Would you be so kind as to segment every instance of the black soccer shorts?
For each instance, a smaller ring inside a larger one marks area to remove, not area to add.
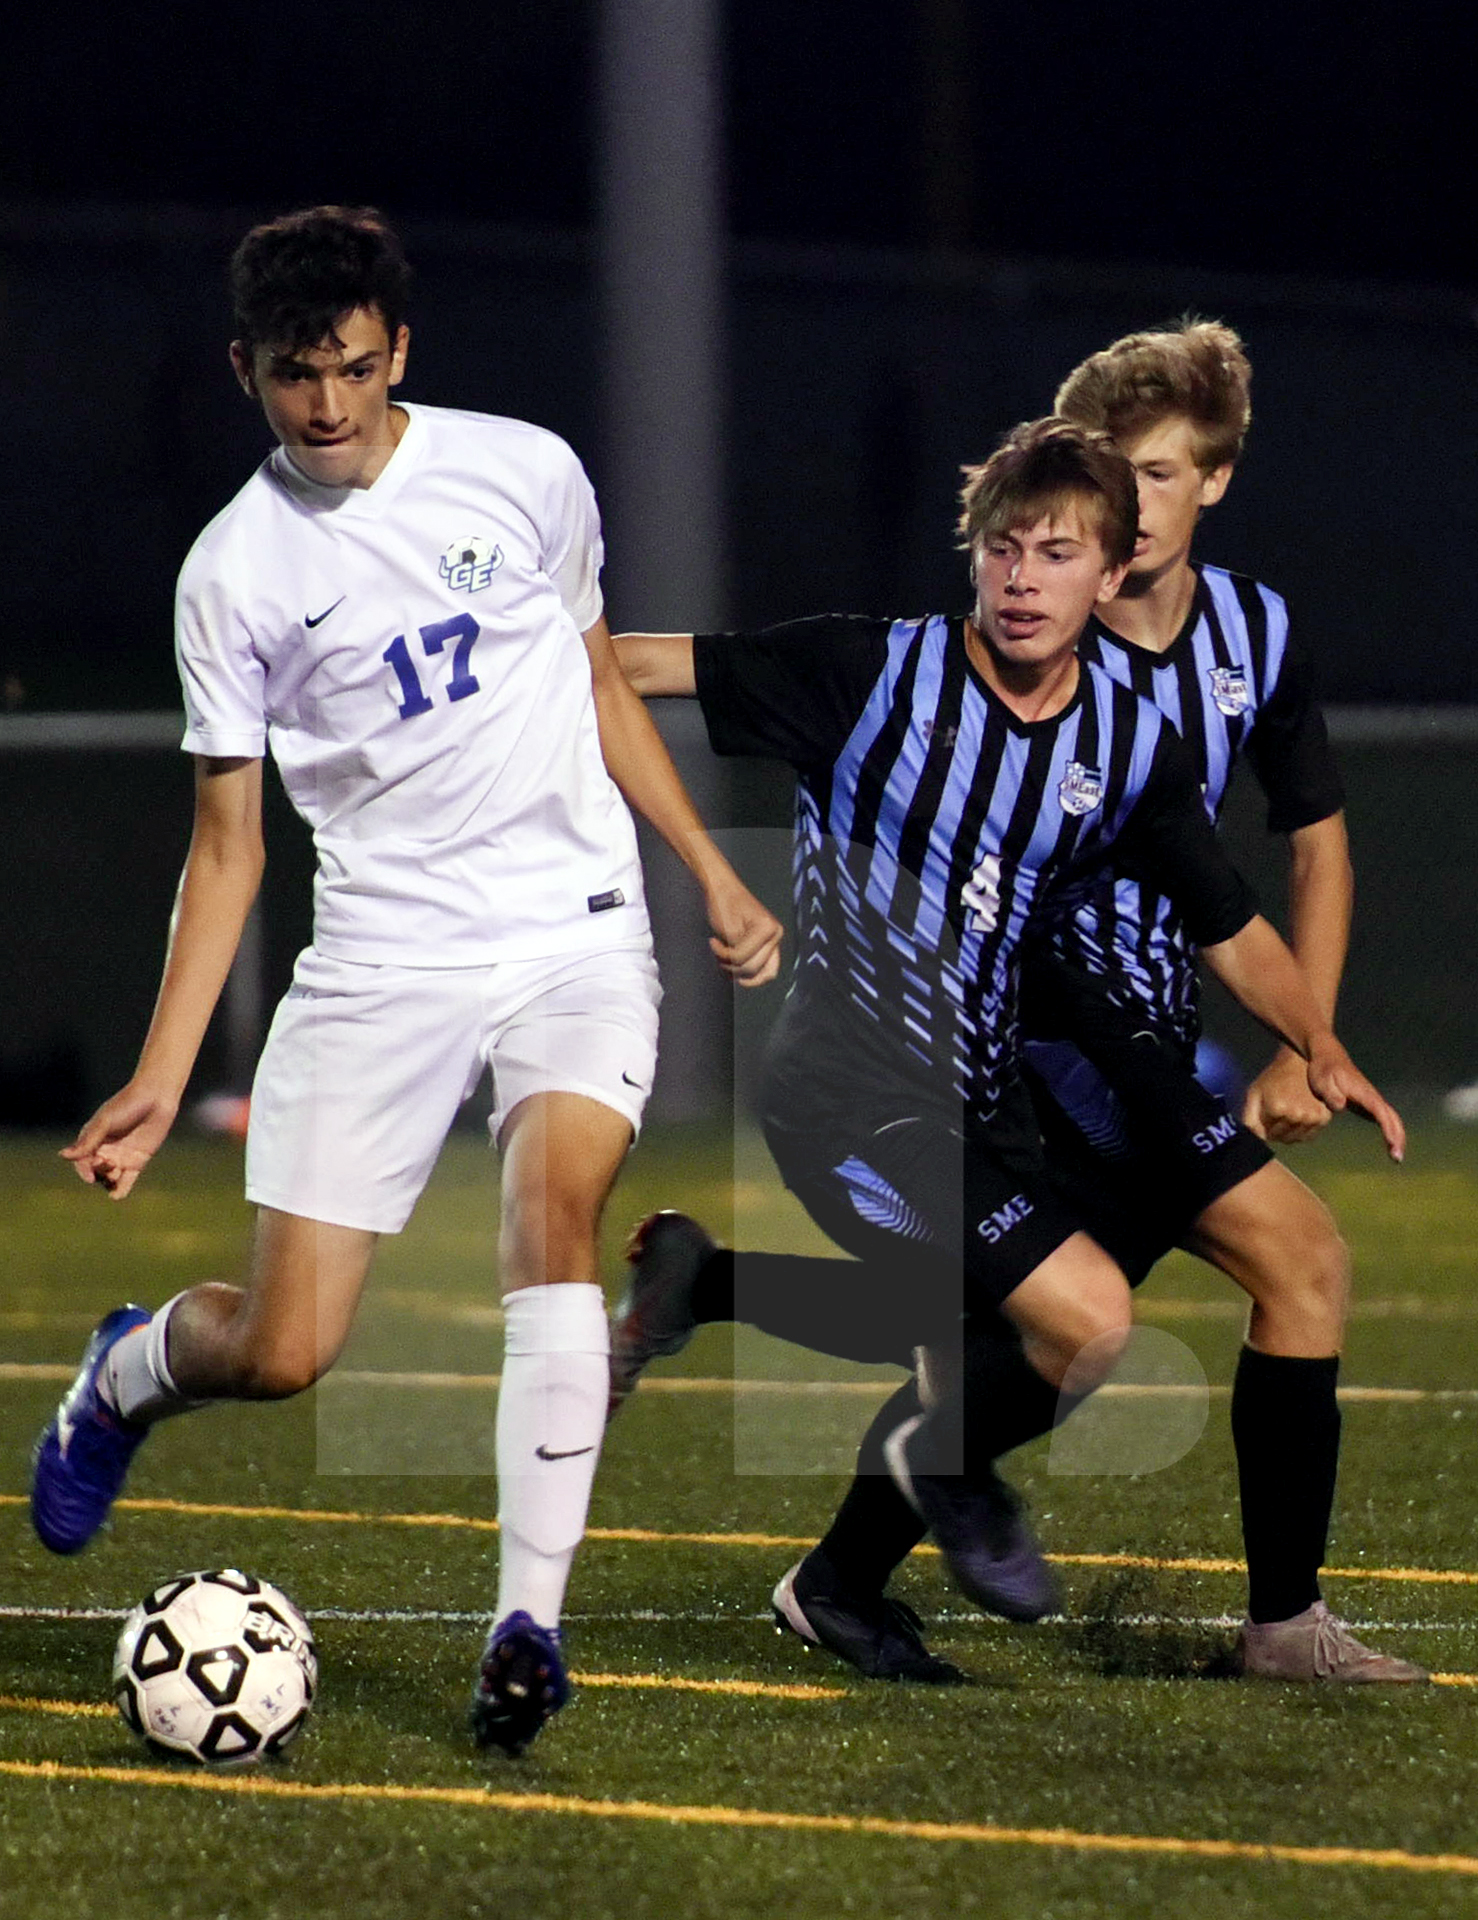
[[[1107,1047],[1097,1035],[1091,1062],[1068,1041],[1026,1043],[1027,1075],[1054,1183],[1062,1200],[1121,1265],[1135,1287],[1167,1252],[1183,1244],[1194,1221],[1213,1203],[1274,1159],[1270,1149],[1235,1117],[1220,1098],[1201,1085],[1183,1048],[1142,1028],[1125,1034],[1122,1045]]]
[[[898,1111],[882,1117],[874,1110],[795,1127],[772,1110],[765,1115],[765,1136],[785,1182],[826,1235],[865,1265],[857,1272],[857,1292],[838,1308],[894,1329],[902,1358],[913,1346],[945,1337],[967,1311],[993,1310],[1084,1224],[1048,1176],[1038,1152],[1019,1152],[1012,1143],[965,1138],[938,1114]]]

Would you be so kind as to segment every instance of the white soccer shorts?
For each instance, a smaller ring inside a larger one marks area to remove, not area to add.
[[[343,962],[307,949],[299,957],[289,991],[278,1007],[255,1075],[246,1150],[246,1195],[250,1202],[309,1218],[380,1233],[399,1232],[424,1187],[457,1110],[490,1065],[494,1084],[493,1138],[517,1104],[535,1092],[581,1093],[621,1113],[638,1132],[655,1071],[660,987],[650,949],[644,945],[465,969],[428,970]]]

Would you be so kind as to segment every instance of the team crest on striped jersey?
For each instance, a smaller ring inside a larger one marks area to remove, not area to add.
[[[1064,811],[1074,817],[1084,816],[1098,807],[1103,800],[1103,775],[1099,769],[1076,761],[1069,761],[1058,789],[1059,801]]]
[[[1211,667],[1208,676],[1212,698],[1218,710],[1228,718],[1237,717],[1246,711],[1251,700],[1245,668],[1241,666]]]

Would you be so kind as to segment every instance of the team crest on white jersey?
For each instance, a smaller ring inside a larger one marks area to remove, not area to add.
[[[1060,804],[1065,812],[1074,817],[1084,816],[1099,806],[1103,798],[1103,777],[1100,770],[1076,761],[1069,761],[1058,789]]]
[[[1226,717],[1237,717],[1247,710],[1251,698],[1244,667],[1239,666],[1227,667],[1214,667],[1209,670],[1209,682],[1213,700],[1218,710]]]
[[[475,535],[453,541],[442,554],[440,561],[440,574],[449,586],[456,590],[474,592],[487,586],[493,574],[503,563],[504,556],[501,548]]]

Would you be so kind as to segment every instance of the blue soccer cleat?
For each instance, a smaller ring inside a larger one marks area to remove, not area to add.
[[[106,1315],[91,1334],[74,1382],[34,1448],[31,1507],[34,1530],[47,1548],[58,1554],[74,1554],[86,1546],[103,1524],[123,1485],[132,1458],[149,1428],[125,1420],[100,1398],[97,1381],[105,1357],[118,1340],[148,1323],[153,1315],[142,1307],[127,1304]]]
[[[497,1746],[513,1757],[524,1752],[548,1719],[568,1702],[571,1690],[562,1660],[559,1631],[542,1627],[525,1611],[515,1611],[493,1627],[488,1636],[471,1705],[471,1726],[478,1747]]]
[[[974,1603],[991,1614],[1021,1622],[1035,1622],[1060,1608],[1057,1582],[1025,1520],[1019,1496],[993,1471],[984,1482],[920,1471],[911,1456],[910,1443],[927,1416],[914,1416],[895,1429],[884,1442],[884,1457],[894,1483],[929,1528],[955,1582]]]

